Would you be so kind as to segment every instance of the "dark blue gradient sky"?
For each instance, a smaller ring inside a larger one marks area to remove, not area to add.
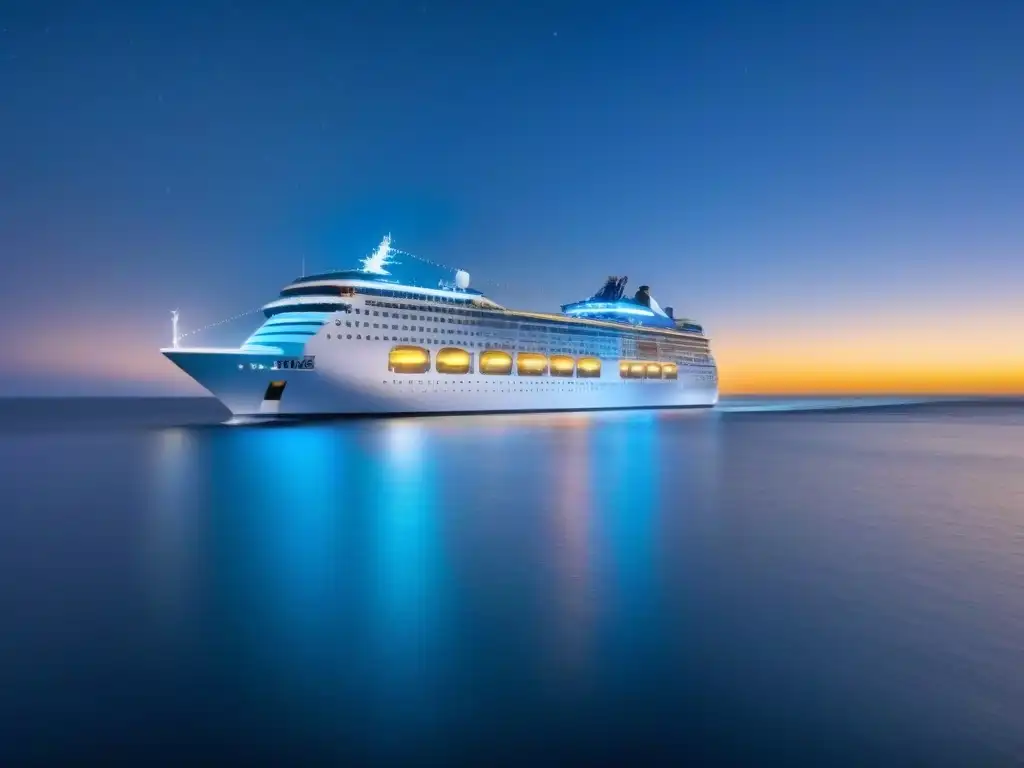
[[[1024,318],[1024,2],[739,2],[362,2],[226,3],[16,3],[0,7],[0,304],[3,392],[190,392],[188,381],[155,351],[169,339],[169,309],[180,306],[184,330],[259,306],[301,270],[351,264],[390,230],[398,246],[472,272],[474,284],[506,304],[546,310],[589,294],[612,272],[649,284],[660,303],[704,321],[714,340],[725,390],[806,390],[815,371],[835,374],[817,388],[886,389],[1024,390],[1021,338]],[[202,335],[203,344],[238,344],[259,320],[256,316]]]

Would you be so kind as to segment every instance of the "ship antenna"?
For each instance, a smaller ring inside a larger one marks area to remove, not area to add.
[[[174,348],[178,348],[179,344],[178,324],[179,320],[179,310],[176,309],[171,311],[172,317],[172,344]]]

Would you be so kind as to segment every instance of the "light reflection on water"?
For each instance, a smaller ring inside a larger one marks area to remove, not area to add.
[[[374,614],[374,642],[383,674],[392,681],[387,690],[401,697],[415,691],[415,682],[429,667],[428,657],[436,642],[444,589],[441,582],[445,566],[437,505],[439,500],[458,493],[457,486],[438,489],[434,457],[425,426],[417,420],[383,422],[373,435],[378,461],[371,465],[375,472],[368,477],[369,512],[374,530],[374,583],[377,595],[372,599]]]
[[[201,510],[202,479],[199,470],[199,456],[193,433],[181,428],[167,428],[154,435],[152,442],[150,508],[145,520],[148,528],[144,546],[140,553],[152,599],[157,607],[154,615],[170,626],[184,619],[181,614],[190,598],[189,591],[196,588],[195,559],[198,555],[199,517]]]
[[[339,490],[344,487],[347,462],[351,449],[349,436],[319,425],[307,429],[255,430],[244,436],[236,460],[240,460],[247,503],[240,514],[249,518],[240,527],[248,540],[247,576],[262,587],[260,612],[269,615],[264,630],[277,643],[301,656],[304,644],[315,644],[317,635],[325,631],[329,621],[333,581],[338,576],[336,553],[341,526],[339,516],[345,511],[338,506]]]
[[[592,558],[592,517],[600,512],[596,507],[600,497],[592,492],[591,447],[588,432],[577,422],[571,422],[575,428],[567,429],[564,448],[556,453],[557,461],[556,472],[557,493],[555,547],[555,567],[557,571],[560,609],[555,617],[556,635],[555,662],[560,669],[585,675],[593,652],[591,636],[597,616]],[[578,683],[574,675],[566,675],[561,684]]]
[[[88,745],[145,755],[144,735],[180,734],[236,756],[270,752],[339,758],[349,749],[378,758],[432,753],[455,741],[488,751],[579,744],[589,758],[648,742],[729,759],[795,755],[786,746],[808,732],[822,735],[809,749],[818,760],[893,759],[1004,761],[1022,747],[1016,720],[1024,699],[1024,409],[927,406],[852,412],[612,413],[342,422],[285,427],[174,427],[87,433],[47,430],[29,438],[0,433],[0,459],[19,469],[2,480],[10,506],[0,523],[0,605],[9,630],[0,642],[0,657],[15,670],[0,701],[18,701],[29,753],[49,742],[77,754]],[[30,671],[66,664],[76,671],[45,687]],[[138,742],[122,736],[128,698]]]

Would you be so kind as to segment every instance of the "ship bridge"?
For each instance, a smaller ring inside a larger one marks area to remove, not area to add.
[[[501,309],[500,305],[489,300],[479,291],[469,288],[469,274],[462,270],[454,270],[393,248],[390,236],[386,236],[372,254],[362,259],[358,267],[330,271],[298,277],[282,289],[279,297],[261,308],[267,320],[243,344],[240,351],[256,353],[278,353],[290,356],[302,355],[306,344],[336,312],[352,313],[355,294],[396,299],[428,300]]]
[[[334,312],[351,310],[351,298],[357,294],[395,298],[440,300],[455,303],[471,303],[497,308],[501,306],[486,298],[483,293],[469,287],[470,277],[468,272],[443,266],[392,247],[390,236],[386,236],[372,254],[362,259],[359,267],[328,271],[296,278],[280,292],[280,298],[264,306],[263,311],[267,317],[298,312]]]

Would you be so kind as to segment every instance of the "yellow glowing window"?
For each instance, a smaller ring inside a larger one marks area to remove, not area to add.
[[[647,375],[648,369],[648,365],[657,365],[648,363],[641,361],[621,361],[619,365],[620,376],[623,378],[630,378],[643,379]],[[660,376],[660,368],[655,375]]]
[[[647,370],[647,363],[640,361],[620,361],[619,366],[620,378],[634,378],[641,379],[645,377]]]
[[[550,359],[550,372],[552,376],[565,377],[571,377],[575,370],[575,361],[572,357],[561,355],[553,355]]]
[[[676,364],[670,363],[666,363],[662,365],[662,373],[664,378],[669,379],[678,379],[678,369]]]
[[[599,358],[591,357],[581,357],[577,362],[577,376],[581,378],[599,378],[601,374],[601,362]]]
[[[646,363],[646,374],[647,378],[661,378],[661,366],[656,363]]]
[[[396,346],[391,349],[389,355],[388,370],[396,373],[415,374],[426,373],[430,367],[430,354],[428,350],[420,347],[410,346]]]
[[[546,374],[548,370],[548,361],[545,355],[534,353],[519,353],[517,356],[517,371],[519,375],[532,376],[540,376]]]
[[[496,350],[488,350],[480,354],[479,369],[481,374],[492,375],[511,375],[513,364],[512,356],[504,351]]]
[[[466,374],[470,372],[471,368],[471,356],[469,352],[465,350],[457,348],[443,348],[437,353],[436,360],[436,369],[438,373],[449,374]]]

